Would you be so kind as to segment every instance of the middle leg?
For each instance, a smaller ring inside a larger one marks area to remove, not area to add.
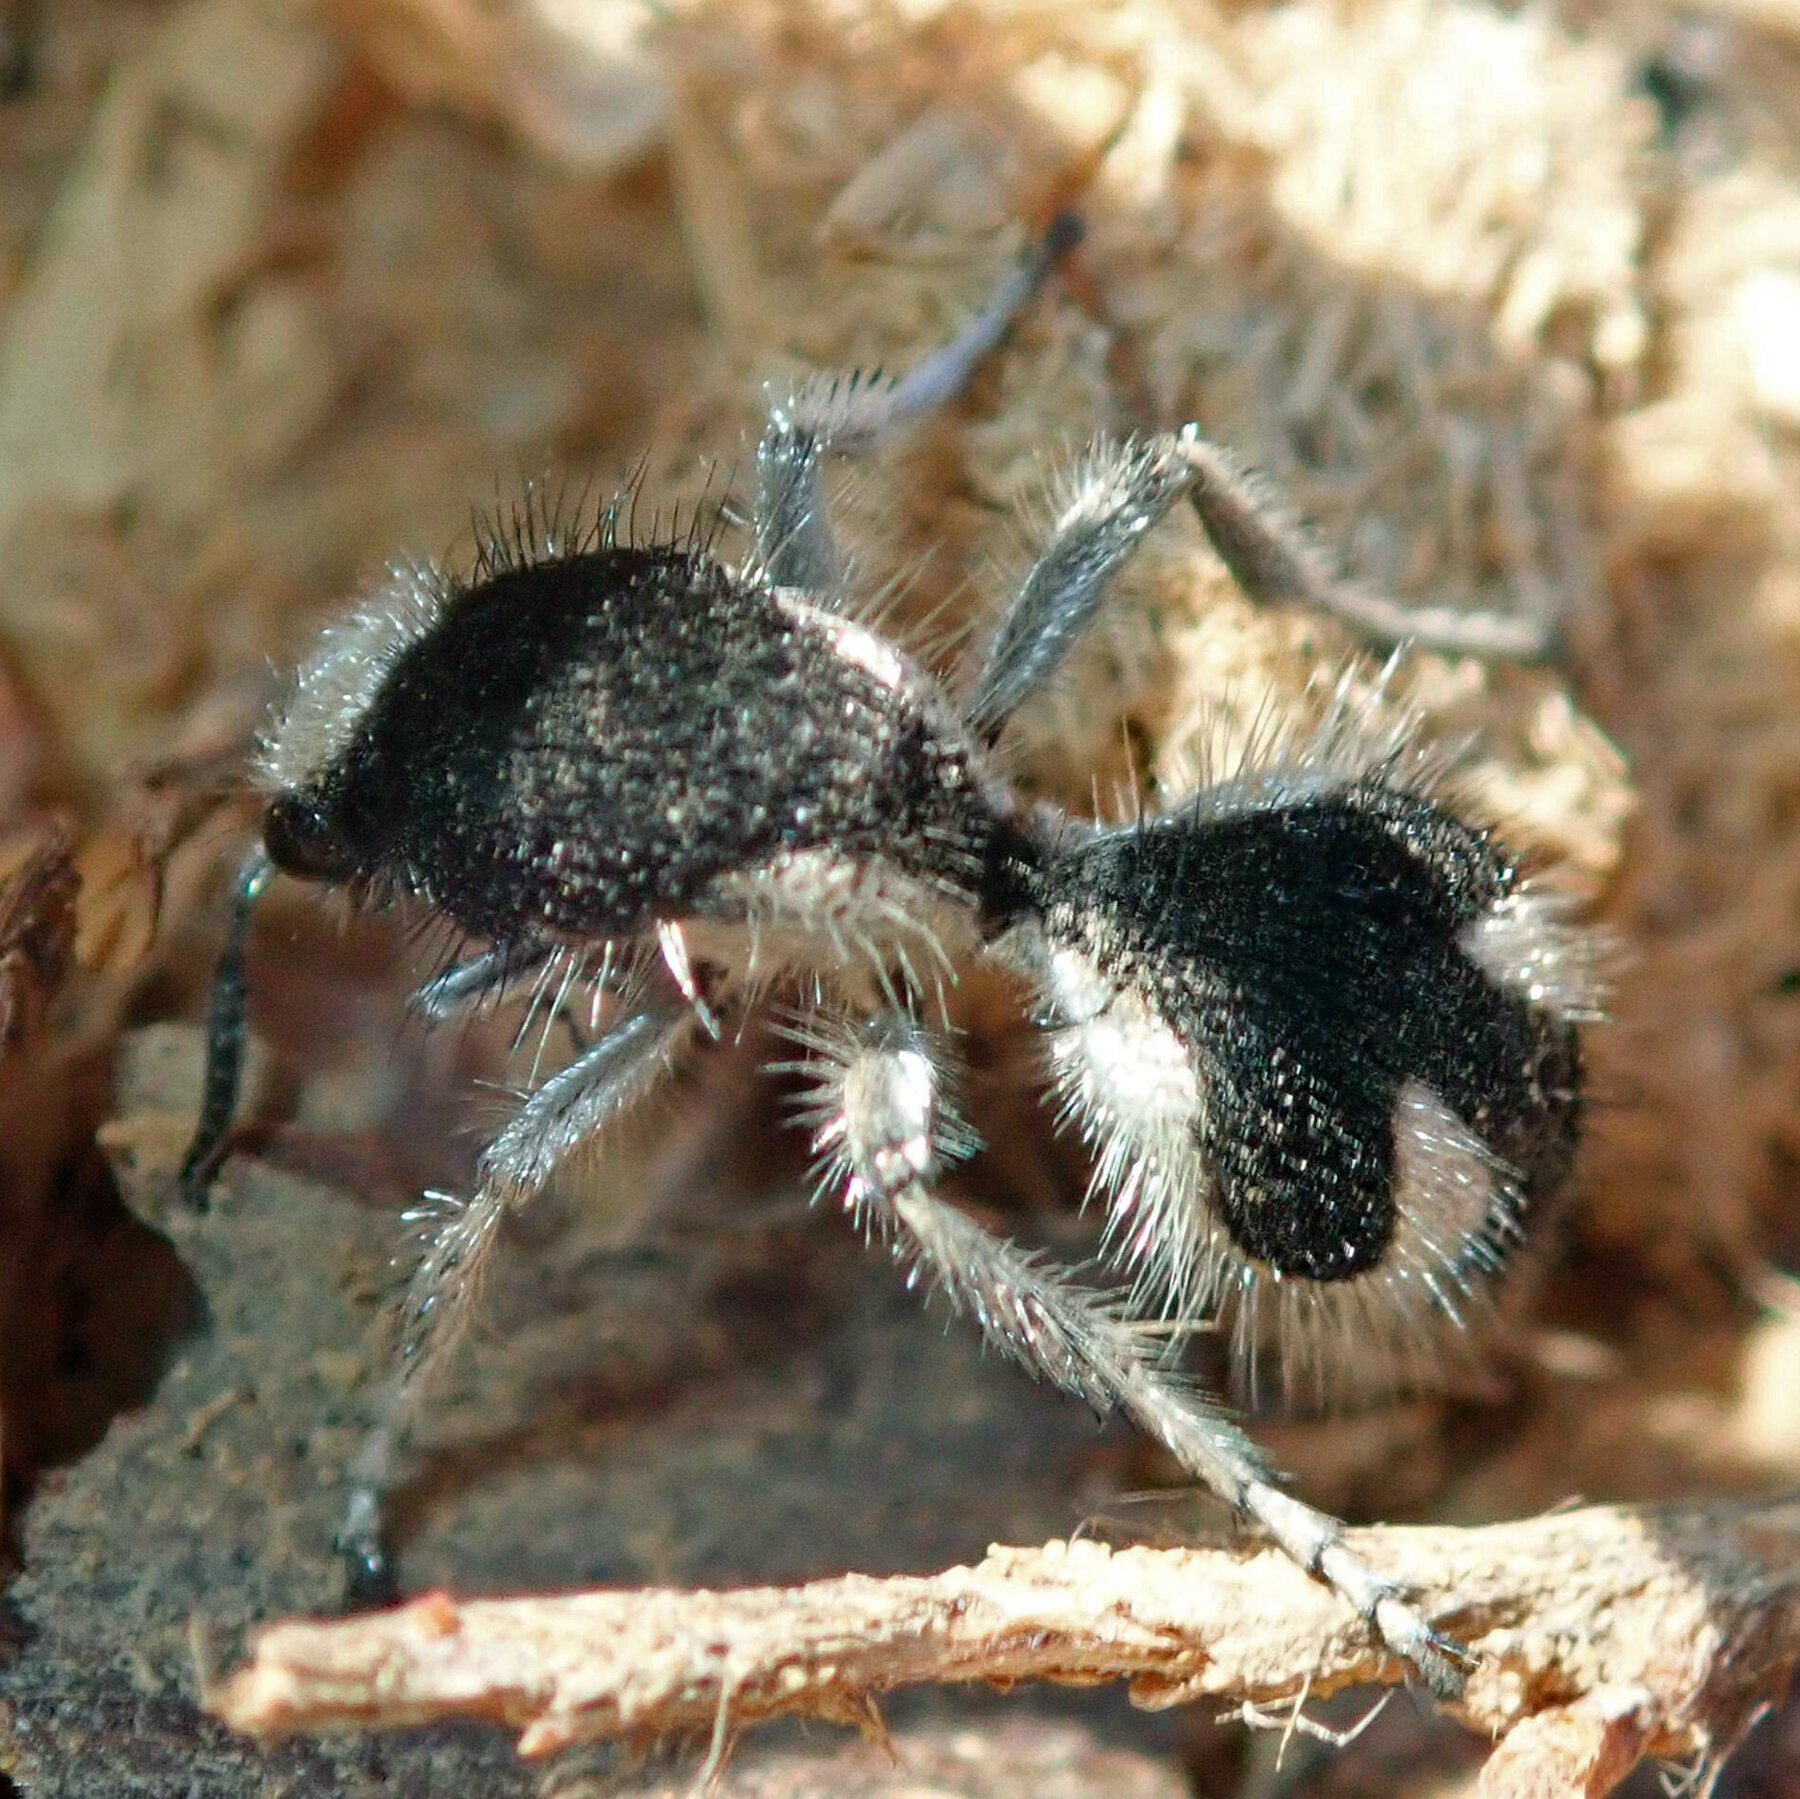
[[[441,1374],[472,1319],[506,1213],[538,1194],[567,1153],[594,1136],[660,1079],[693,1026],[692,1013],[685,1009],[640,1011],[617,1025],[565,1068],[533,1090],[481,1157],[473,1190],[465,1200],[434,1194],[420,1219],[431,1232],[418,1266],[397,1308],[395,1366],[379,1402],[376,1417],[351,1465],[344,1517],[338,1540],[352,1605],[379,1603],[393,1597],[393,1576],[383,1528],[383,1503],[409,1430],[432,1383]]]
[[[757,450],[757,495],[754,520],[759,556],[771,582],[827,599],[840,586],[843,570],[826,511],[820,468],[827,451],[863,453],[888,432],[949,401],[964,388],[977,365],[997,345],[1050,270],[1080,242],[1081,224],[1075,213],[1061,213],[1003,278],[985,306],[954,336],[897,379],[874,375],[820,373],[771,406]]]

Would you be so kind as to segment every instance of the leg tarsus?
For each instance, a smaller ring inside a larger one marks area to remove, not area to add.
[[[396,1573],[385,1543],[377,1541],[359,1545],[339,1545],[344,1578],[342,1609],[351,1614],[388,1609],[400,1602],[401,1596]]]
[[[1398,1584],[1374,1571],[1345,1541],[1342,1522],[1291,1496],[1265,1480],[1247,1486],[1238,1508],[1309,1572],[1345,1599],[1393,1652],[1417,1668],[1428,1686],[1438,1698],[1454,1700],[1462,1693],[1467,1652],[1452,1640],[1438,1634]]]
[[[386,1536],[378,1495],[371,1489],[356,1489],[335,1543],[344,1579],[344,1610],[355,1612],[383,1609],[396,1603],[400,1597],[397,1572]]]

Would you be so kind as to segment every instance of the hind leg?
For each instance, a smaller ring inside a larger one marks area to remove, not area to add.
[[[1463,1685],[1456,1652],[1394,1583],[1383,1578],[1347,1545],[1341,1522],[1282,1491],[1274,1469],[1233,1418],[1166,1367],[1118,1303],[1078,1284],[1057,1266],[993,1235],[935,1194],[934,1183],[946,1161],[967,1146],[966,1134],[942,1095],[941,1050],[912,1018],[890,1012],[860,1026],[801,1033],[818,1058],[812,1117],[815,1141],[852,1217],[977,1323],[991,1346],[1102,1412],[1120,1411],[1167,1449],[1183,1467],[1352,1605],[1394,1652],[1412,1663],[1440,1696],[1453,1696]]]
[[[1530,660],[1547,656],[1554,644],[1549,623],[1532,617],[1400,603],[1334,573],[1297,520],[1258,476],[1229,452],[1189,427],[1169,442],[1189,470],[1188,496],[1217,552],[1243,591],[1260,604],[1300,604],[1336,617],[1371,642],[1389,646],[1407,643],[1448,653]]]
[[[1371,643],[1409,643],[1450,653],[1529,659],[1546,655],[1552,646],[1549,627],[1532,618],[1397,603],[1334,574],[1299,523],[1257,476],[1227,451],[1189,427],[1180,433],[1095,443],[1061,480],[1049,535],[989,644],[969,711],[970,722],[992,741],[1015,710],[1051,676],[1093,621],[1113,581],[1149,530],[1184,496],[1193,506],[1217,553],[1245,594],[1260,605],[1295,604],[1330,614]]]

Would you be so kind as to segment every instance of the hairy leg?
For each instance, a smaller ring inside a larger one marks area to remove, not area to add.
[[[1452,653],[1532,659],[1551,649],[1550,629],[1539,619],[1398,603],[1335,575],[1293,515],[1251,470],[1190,426],[1178,434],[1096,443],[1060,482],[1049,536],[989,645],[969,713],[971,723],[992,739],[1019,705],[1044,683],[1093,621],[1114,578],[1150,528],[1184,495],[1194,507],[1210,540],[1243,592],[1259,604],[1299,604],[1330,614],[1367,639],[1385,645],[1407,642]]]
[[[1058,480],[1049,535],[990,643],[969,712],[970,722],[991,740],[1021,703],[1046,681],[1093,622],[1116,575],[1147,533],[1187,491],[1190,472],[1170,437],[1134,441],[1098,441]]]
[[[541,968],[555,952],[552,946],[528,942],[489,949],[453,965],[420,987],[410,996],[409,1009],[434,1022],[444,1021],[486,1000],[498,998],[514,981]]]
[[[1532,617],[1401,603],[1336,575],[1289,510],[1254,473],[1230,453],[1189,427],[1171,441],[1189,471],[1188,496],[1215,548],[1244,592],[1260,604],[1298,603],[1332,615],[1374,643],[1390,646],[1406,642],[1449,653],[1533,660],[1549,654],[1554,638],[1548,622]]]
[[[1292,1557],[1346,1599],[1442,1696],[1456,1693],[1463,1679],[1453,1651],[1395,1585],[1374,1572],[1344,1541],[1340,1522],[1281,1491],[1275,1469],[1230,1416],[1163,1364],[1117,1302],[1075,1283],[1061,1268],[989,1233],[932,1190],[944,1162],[966,1144],[966,1136],[941,1092],[940,1054],[929,1035],[908,1016],[889,1013],[860,1026],[800,1033],[819,1059],[812,1110],[816,1146],[843,1187],[844,1202],[854,1217],[939,1288],[957,1310],[975,1319],[992,1346],[1103,1412],[1122,1411],[1238,1513],[1268,1533]]]
[[[642,1011],[618,1024],[577,1059],[534,1090],[482,1155],[473,1191],[465,1200],[434,1193],[416,1218],[429,1232],[423,1255],[397,1310],[395,1368],[378,1404],[374,1421],[351,1467],[345,1515],[339,1538],[352,1604],[376,1603],[392,1597],[393,1577],[382,1529],[382,1501],[393,1480],[397,1459],[424,1397],[468,1328],[507,1212],[539,1193],[566,1154],[589,1139],[658,1081],[694,1024],[691,1013],[684,1011]]]
[[[857,373],[815,375],[770,407],[757,452],[758,487],[754,521],[760,558],[774,584],[802,589],[816,596],[829,596],[841,582],[842,570],[822,490],[821,465],[827,451],[863,452],[893,429],[950,400],[965,386],[976,366],[999,342],[1053,265],[1080,240],[1080,224],[1074,214],[1063,213],[1007,273],[985,306],[952,338],[897,379]]]

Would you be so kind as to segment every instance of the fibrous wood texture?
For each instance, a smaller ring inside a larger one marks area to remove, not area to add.
[[[992,1551],[980,1564],[926,1577],[862,1578],[729,1592],[625,1591],[461,1604],[440,1593],[367,1620],[279,1625],[260,1637],[251,1664],[212,1695],[211,1708],[236,1727],[267,1735],[352,1726],[385,1728],[469,1714],[517,1728],[521,1753],[544,1756],[592,1740],[705,1732],[721,1743],[746,1725],[786,1714],[868,1722],[870,1700],[915,1682],[1126,1681],[1143,1706],[1232,1699],[1266,1712],[1357,1683],[1389,1683],[1402,1675],[1329,1596],[1276,1552],[1128,1549],[1081,1542]],[[1480,1530],[1371,1530],[1359,1539],[1373,1561],[1431,1603],[1472,1651],[1472,1674],[1458,1714],[1501,1744],[1480,1785],[1486,1795],[1605,1789],[1647,1754],[1702,1764],[1734,1743],[1800,1661],[1800,1505],[1634,1512],[1604,1507]]]

